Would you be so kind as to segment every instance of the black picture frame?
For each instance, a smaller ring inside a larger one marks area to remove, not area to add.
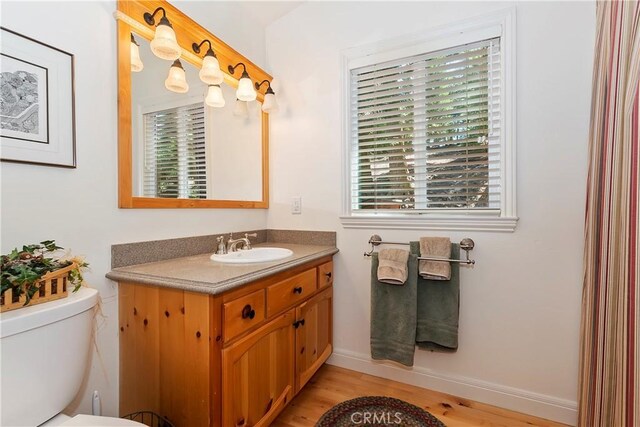
[[[0,161],[69,168],[77,168],[76,146],[75,93],[75,56],[70,53],[4,27],[0,27],[3,42],[0,48],[0,75],[2,108],[0,112],[0,144],[2,148],[0,155]],[[16,111],[20,113],[22,117],[12,116]]]

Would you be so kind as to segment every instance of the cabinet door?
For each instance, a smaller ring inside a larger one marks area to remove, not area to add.
[[[300,390],[332,353],[332,296],[333,288],[330,287],[299,306],[296,310],[296,392]]]
[[[223,350],[222,361],[222,392],[223,408],[222,413],[224,426],[268,426],[290,400],[294,392],[294,365],[293,356],[295,335],[294,330],[295,310],[292,309],[274,319],[249,335]]]

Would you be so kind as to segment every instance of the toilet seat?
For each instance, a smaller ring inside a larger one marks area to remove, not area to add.
[[[50,420],[41,427],[45,426],[50,427],[54,426],[65,427],[117,427],[146,427],[145,425],[134,421],[119,418],[84,415],[77,415],[71,418],[63,414],[59,414],[59,415]]]
[[[71,426],[82,427],[122,427],[127,426],[131,427],[138,426],[143,426],[145,425],[131,420],[119,418],[97,416],[81,415],[77,415],[60,425],[63,427]]]

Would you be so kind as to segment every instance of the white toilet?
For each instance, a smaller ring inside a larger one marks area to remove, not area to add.
[[[137,422],[116,418],[79,415],[72,418],[61,413],[75,398],[80,388],[87,365],[92,344],[92,334],[94,323],[94,309],[99,294],[95,289],[83,288],[63,299],[0,314],[0,426],[6,427],[21,426],[100,426],[105,427],[128,426],[145,426]]]

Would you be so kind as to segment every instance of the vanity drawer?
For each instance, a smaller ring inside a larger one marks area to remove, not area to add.
[[[264,290],[259,290],[252,293],[226,303],[223,305],[224,337],[225,342],[229,341],[241,333],[260,323],[265,317],[265,299]]]
[[[267,290],[267,316],[269,317],[295,304],[299,301],[304,299],[316,290],[316,269],[313,268],[283,281],[268,287]]]
[[[321,265],[317,269],[318,273],[317,277],[318,289],[322,289],[324,287],[328,286],[333,285],[333,263],[334,262],[330,261],[326,263]]]

